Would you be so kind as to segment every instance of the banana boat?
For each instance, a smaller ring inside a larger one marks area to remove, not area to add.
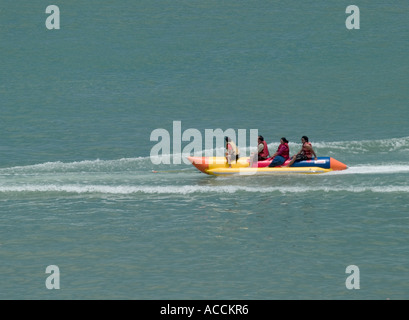
[[[290,167],[285,167],[290,161],[290,159],[285,162],[282,166],[272,167],[268,167],[273,158],[256,162],[258,163],[250,166],[250,157],[239,158],[237,162],[232,162],[230,168],[225,157],[195,157],[191,156],[187,158],[197,169],[206,174],[219,176],[224,175],[237,175],[272,174],[317,174],[348,169],[347,165],[331,157],[318,157],[317,160],[313,159],[296,162]]]

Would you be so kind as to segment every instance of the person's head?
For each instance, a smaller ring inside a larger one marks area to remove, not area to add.
[[[281,141],[282,144],[287,143],[288,143],[288,140],[284,137],[282,137],[280,141]]]
[[[301,140],[303,143],[308,142],[309,142],[309,140],[307,136],[302,136]]]
[[[259,143],[262,143],[264,140],[263,136],[259,135],[258,138]]]
[[[226,136],[225,139],[226,143],[231,141],[231,139],[230,138]]]

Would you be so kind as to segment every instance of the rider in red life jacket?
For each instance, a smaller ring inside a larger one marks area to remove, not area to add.
[[[297,162],[305,160],[311,160],[313,155],[314,155],[315,160],[317,160],[317,156],[311,145],[307,136],[303,136],[301,139],[302,145],[302,147],[300,151],[295,155],[293,157],[289,164],[285,167],[291,166],[294,162]]]
[[[276,152],[277,153],[274,153],[272,157],[273,159],[271,163],[270,162],[269,167],[273,167],[280,166],[288,159],[289,159],[289,150],[288,141],[285,137],[281,137],[280,144]]]
[[[265,160],[269,158],[269,152],[268,147],[266,142],[262,136],[259,136],[258,139],[258,161],[260,161]]]
[[[257,161],[261,161],[265,160],[269,158],[269,154],[268,147],[266,142],[262,136],[258,136],[258,140],[257,151],[252,153],[250,157],[250,167],[257,167]]]

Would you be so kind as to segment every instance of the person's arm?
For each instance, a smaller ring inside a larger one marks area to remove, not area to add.
[[[315,160],[317,160],[317,156],[315,152],[311,146],[311,151],[315,158]]]

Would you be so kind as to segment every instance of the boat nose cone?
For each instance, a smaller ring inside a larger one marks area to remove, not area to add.
[[[337,171],[344,170],[348,168],[345,164],[331,157],[330,160],[330,168],[335,171]]]
[[[206,160],[206,157],[195,157],[189,156],[188,159],[197,169],[204,173],[207,173],[208,168],[209,170],[209,165]]]

